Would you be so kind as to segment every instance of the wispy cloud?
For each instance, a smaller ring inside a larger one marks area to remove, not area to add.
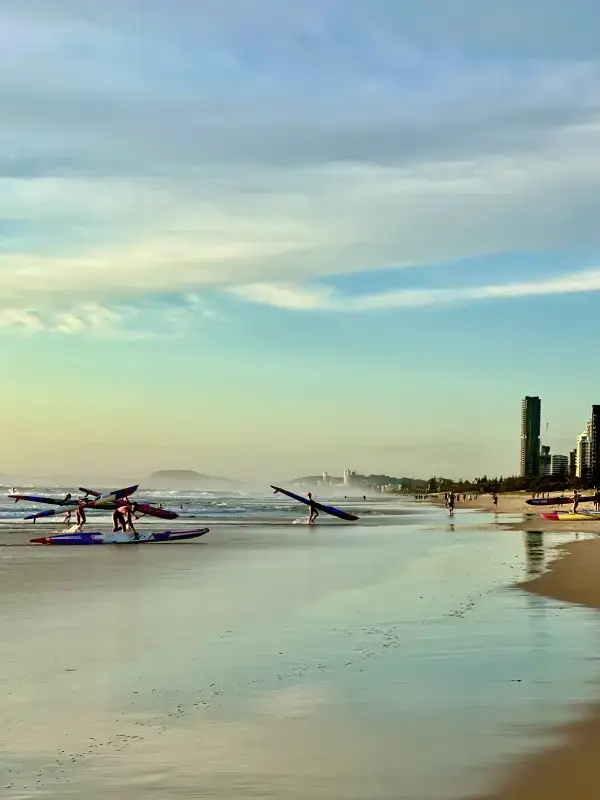
[[[247,301],[289,310],[303,311],[355,312],[404,308],[418,308],[489,300],[548,296],[600,291],[600,269],[593,269],[537,281],[434,289],[405,289],[348,297],[330,287],[321,285],[299,286],[292,284],[276,284],[258,283],[231,289],[232,294]]]
[[[346,272],[402,265],[426,265],[493,252],[565,250],[575,245],[599,250],[600,46],[594,34],[600,13],[590,0],[550,4],[535,0],[511,0],[491,10],[472,0],[448,0],[442,18],[433,0],[347,4],[337,0],[308,0],[299,8],[269,0],[194,3],[178,0],[168,8],[135,0],[71,3],[66,0],[26,1],[0,10],[0,308],[31,308],[28,326],[35,327],[35,313],[52,313],[66,292],[79,309],[93,296],[104,309],[170,291],[200,295],[206,287],[227,288],[254,283],[303,283]],[[323,289],[293,290],[275,286],[281,307],[336,305],[338,299]],[[60,309],[62,334],[103,327]],[[398,305],[428,305],[419,292],[395,297]],[[440,289],[435,302],[450,302]]]

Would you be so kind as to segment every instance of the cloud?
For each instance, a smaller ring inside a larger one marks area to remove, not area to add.
[[[151,333],[126,327],[127,319],[136,313],[135,310],[107,308],[95,303],[88,303],[81,306],[64,310],[38,312],[30,309],[4,308],[0,310],[0,329],[13,330],[34,334],[43,332],[66,335],[84,335],[102,339],[132,339],[147,338]]]
[[[20,309],[6,308],[0,310],[0,329],[7,328],[14,328],[26,332],[33,333],[43,331],[45,326],[37,313],[29,309]]]
[[[102,308],[131,307],[168,291],[200,296],[205,289],[239,289],[240,296],[267,292],[280,307],[336,306],[339,299],[325,288],[288,288],[347,272],[403,266],[423,266],[495,252],[599,249],[600,44],[594,33],[600,14],[590,0],[569,3],[514,0],[491,10],[472,0],[448,0],[442,14],[433,0],[345,4],[338,0],[309,0],[296,8],[269,0],[194,3],[180,0],[168,9],[134,0],[22,2],[0,12],[0,307],[64,316],[50,325],[71,333],[103,327],[64,308],[64,295],[79,310],[93,297]],[[418,293],[397,295],[396,304],[427,305],[431,301]],[[435,302],[450,302],[441,288]]]
[[[405,289],[348,297],[326,286],[296,286],[292,284],[281,285],[260,283],[232,289],[232,294],[247,301],[289,310],[304,311],[359,312],[404,308],[417,308],[500,299],[513,299],[600,291],[600,269],[593,269],[537,281],[434,289],[427,288]]]

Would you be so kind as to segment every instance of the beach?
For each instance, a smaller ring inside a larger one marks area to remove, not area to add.
[[[536,752],[553,741],[557,725],[575,737],[581,708],[592,708],[596,690],[595,614],[587,608],[533,594],[563,536],[503,529],[490,514],[459,509],[451,521],[444,509],[399,499],[348,500],[347,507],[362,517],[355,526],[325,519],[312,529],[302,524],[306,513],[276,497],[163,497],[181,509],[180,527],[207,520],[212,532],[196,542],[134,547],[66,548],[27,546],[31,526],[0,525],[0,647],[4,655],[0,697],[0,788],[8,799],[195,797],[355,800],[448,800],[488,796],[514,775],[517,782],[522,756],[531,757],[527,768],[536,769]],[[34,533],[53,529],[38,523]]]
[[[594,703],[582,708],[580,717],[577,721],[556,728],[554,732],[561,740],[560,744],[528,759],[515,768],[499,790],[480,800],[563,800],[567,797],[576,800],[592,800],[600,796],[600,765],[598,758],[600,743],[600,704]],[[561,546],[559,555],[546,572],[519,584],[520,588],[539,596],[563,603],[577,604],[594,609],[600,609],[600,540],[587,540]]]

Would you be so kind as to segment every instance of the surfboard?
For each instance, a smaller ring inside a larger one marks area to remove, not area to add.
[[[58,545],[94,545],[127,544],[161,543],[190,540],[198,538],[209,532],[208,528],[190,530],[153,532],[144,532],[139,534],[139,538],[135,539],[132,533],[107,533],[82,531],[82,532],[58,534],[34,538],[29,540],[31,544]]]
[[[557,496],[559,497],[541,498],[535,498],[526,500],[526,504],[534,506],[547,506],[571,504],[573,503],[573,496]],[[595,499],[593,495],[579,497],[579,503],[591,502]]]
[[[94,500],[75,502],[69,505],[59,506],[40,512],[28,515],[23,519],[36,521],[35,520],[76,511],[82,504],[85,510],[102,507],[103,504],[112,501],[116,501],[128,497],[138,489],[138,485],[134,485],[102,495]]]
[[[318,510],[347,521],[355,521],[360,518],[350,513],[334,507],[325,505],[313,500],[314,507]],[[271,485],[271,488],[277,493],[281,493],[308,506],[311,504],[307,497],[303,497],[292,492],[277,486]]]

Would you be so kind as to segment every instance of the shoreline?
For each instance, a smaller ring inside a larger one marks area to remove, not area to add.
[[[471,798],[471,800],[582,800],[591,800],[600,797],[600,763],[598,756],[600,745],[600,702],[574,708],[581,715],[575,721],[558,726],[542,729],[541,733],[560,739],[559,743],[498,769],[498,788],[488,793]],[[545,573],[512,586],[517,589],[557,602],[581,606],[595,611],[600,610],[600,540],[586,539],[557,546],[554,557]],[[532,530],[530,525],[523,523],[516,525],[506,525],[508,529]],[[582,526],[587,532],[593,526],[598,528],[598,523]],[[562,523],[547,523],[553,531]],[[558,530],[571,531],[563,525]]]

